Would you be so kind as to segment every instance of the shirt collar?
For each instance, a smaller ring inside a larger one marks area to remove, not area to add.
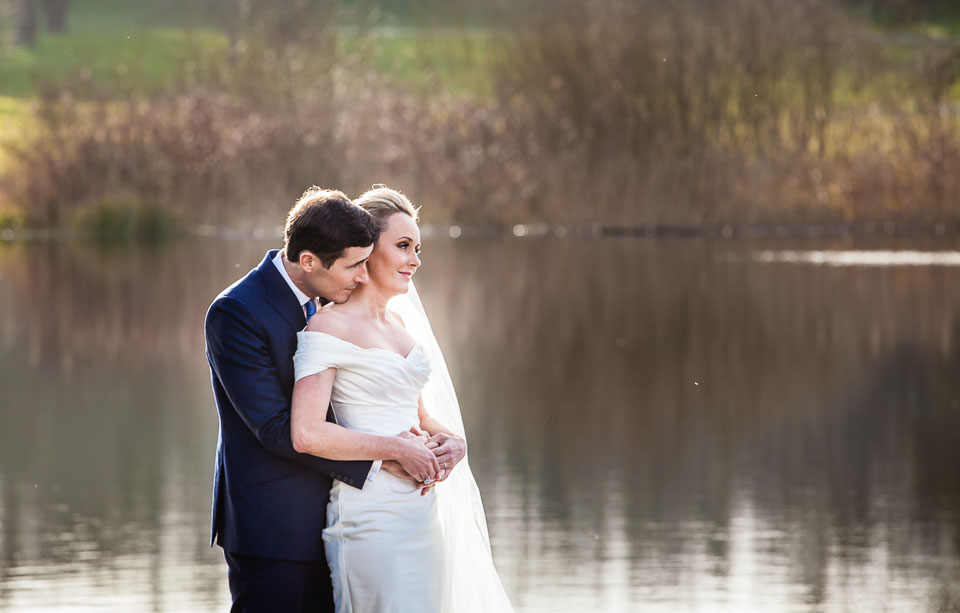
[[[293,292],[301,306],[305,305],[310,299],[307,295],[302,292],[293,282],[286,271],[283,260],[285,254],[284,250],[280,250],[273,259],[273,263],[280,273],[284,280]]]

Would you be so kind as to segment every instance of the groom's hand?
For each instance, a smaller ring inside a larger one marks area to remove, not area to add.
[[[395,460],[383,460],[380,468],[399,478],[408,479],[416,482],[417,480],[405,470],[399,462]],[[408,439],[415,438],[422,435],[415,427],[409,430],[403,431],[395,436]],[[427,438],[423,436],[424,440]]]
[[[439,480],[443,473],[439,468],[439,462],[436,458],[432,448],[437,444],[428,442],[428,433],[413,427],[409,430],[398,433],[397,437],[407,442],[403,445],[402,453],[392,460],[384,460],[380,468],[400,478],[409,479],[423,487],[423,482],[431,478],[433,483]]]
[[[427,445],[431,448],[437,459],[442,472],[439,481],[445,480],[450,474],[453,468],[466,456],[467,446],[465,439],[443,433],[438,433],[428,439]]]

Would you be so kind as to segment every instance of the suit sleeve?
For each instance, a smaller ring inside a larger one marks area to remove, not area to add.
[[[207,314],[205,325],[205,333],[208,358],[215,375],[222,385],[231,403],[243,421],[264,447],[274,454],[295,461],[345,482],[353,481],[352,485],[362,488],[372,465],[371,461],[340,461],[317,457],[295,451],[292,444],[290,428],[290,397],[282,385],[259,323],[242,303],[229,297],[223,297],[214,302]]]

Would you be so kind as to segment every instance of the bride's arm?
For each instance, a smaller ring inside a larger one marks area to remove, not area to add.
[[[430,416],[426,409],[422,394],[418,401],[418,416],[420,423],[420,429],[434,435],[441,433],[447,434],[451,436],[456,436],[451,430],[443,425],[436,419]]]
[[[421,439],[373,435],[357,432],[326,421],[326,414],[337,369],[329,368],[324,371],[301,378],[294,385],[290,423],[293,446],[296,451],[338,460],[397,460],[409,474],[421,481],[428,477],[435,479],[439,472],[439,461],[432,450],[426,448]]]
[[[437,444],[432,450],[438,460],[443,476],[440,480],[445,479],[456,465],[466,456],[467,444],[464,438],[458,436],[451,430],[429,415],[421,395],[418,406],[418,414],[420,421],[420,428],[430,435],[429,441]]]

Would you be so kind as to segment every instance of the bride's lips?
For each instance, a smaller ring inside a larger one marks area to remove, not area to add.
[[[398,273],[403,276],[408,280],[412,279],[413,273],[414,272],[404,272],[402,271]]]

